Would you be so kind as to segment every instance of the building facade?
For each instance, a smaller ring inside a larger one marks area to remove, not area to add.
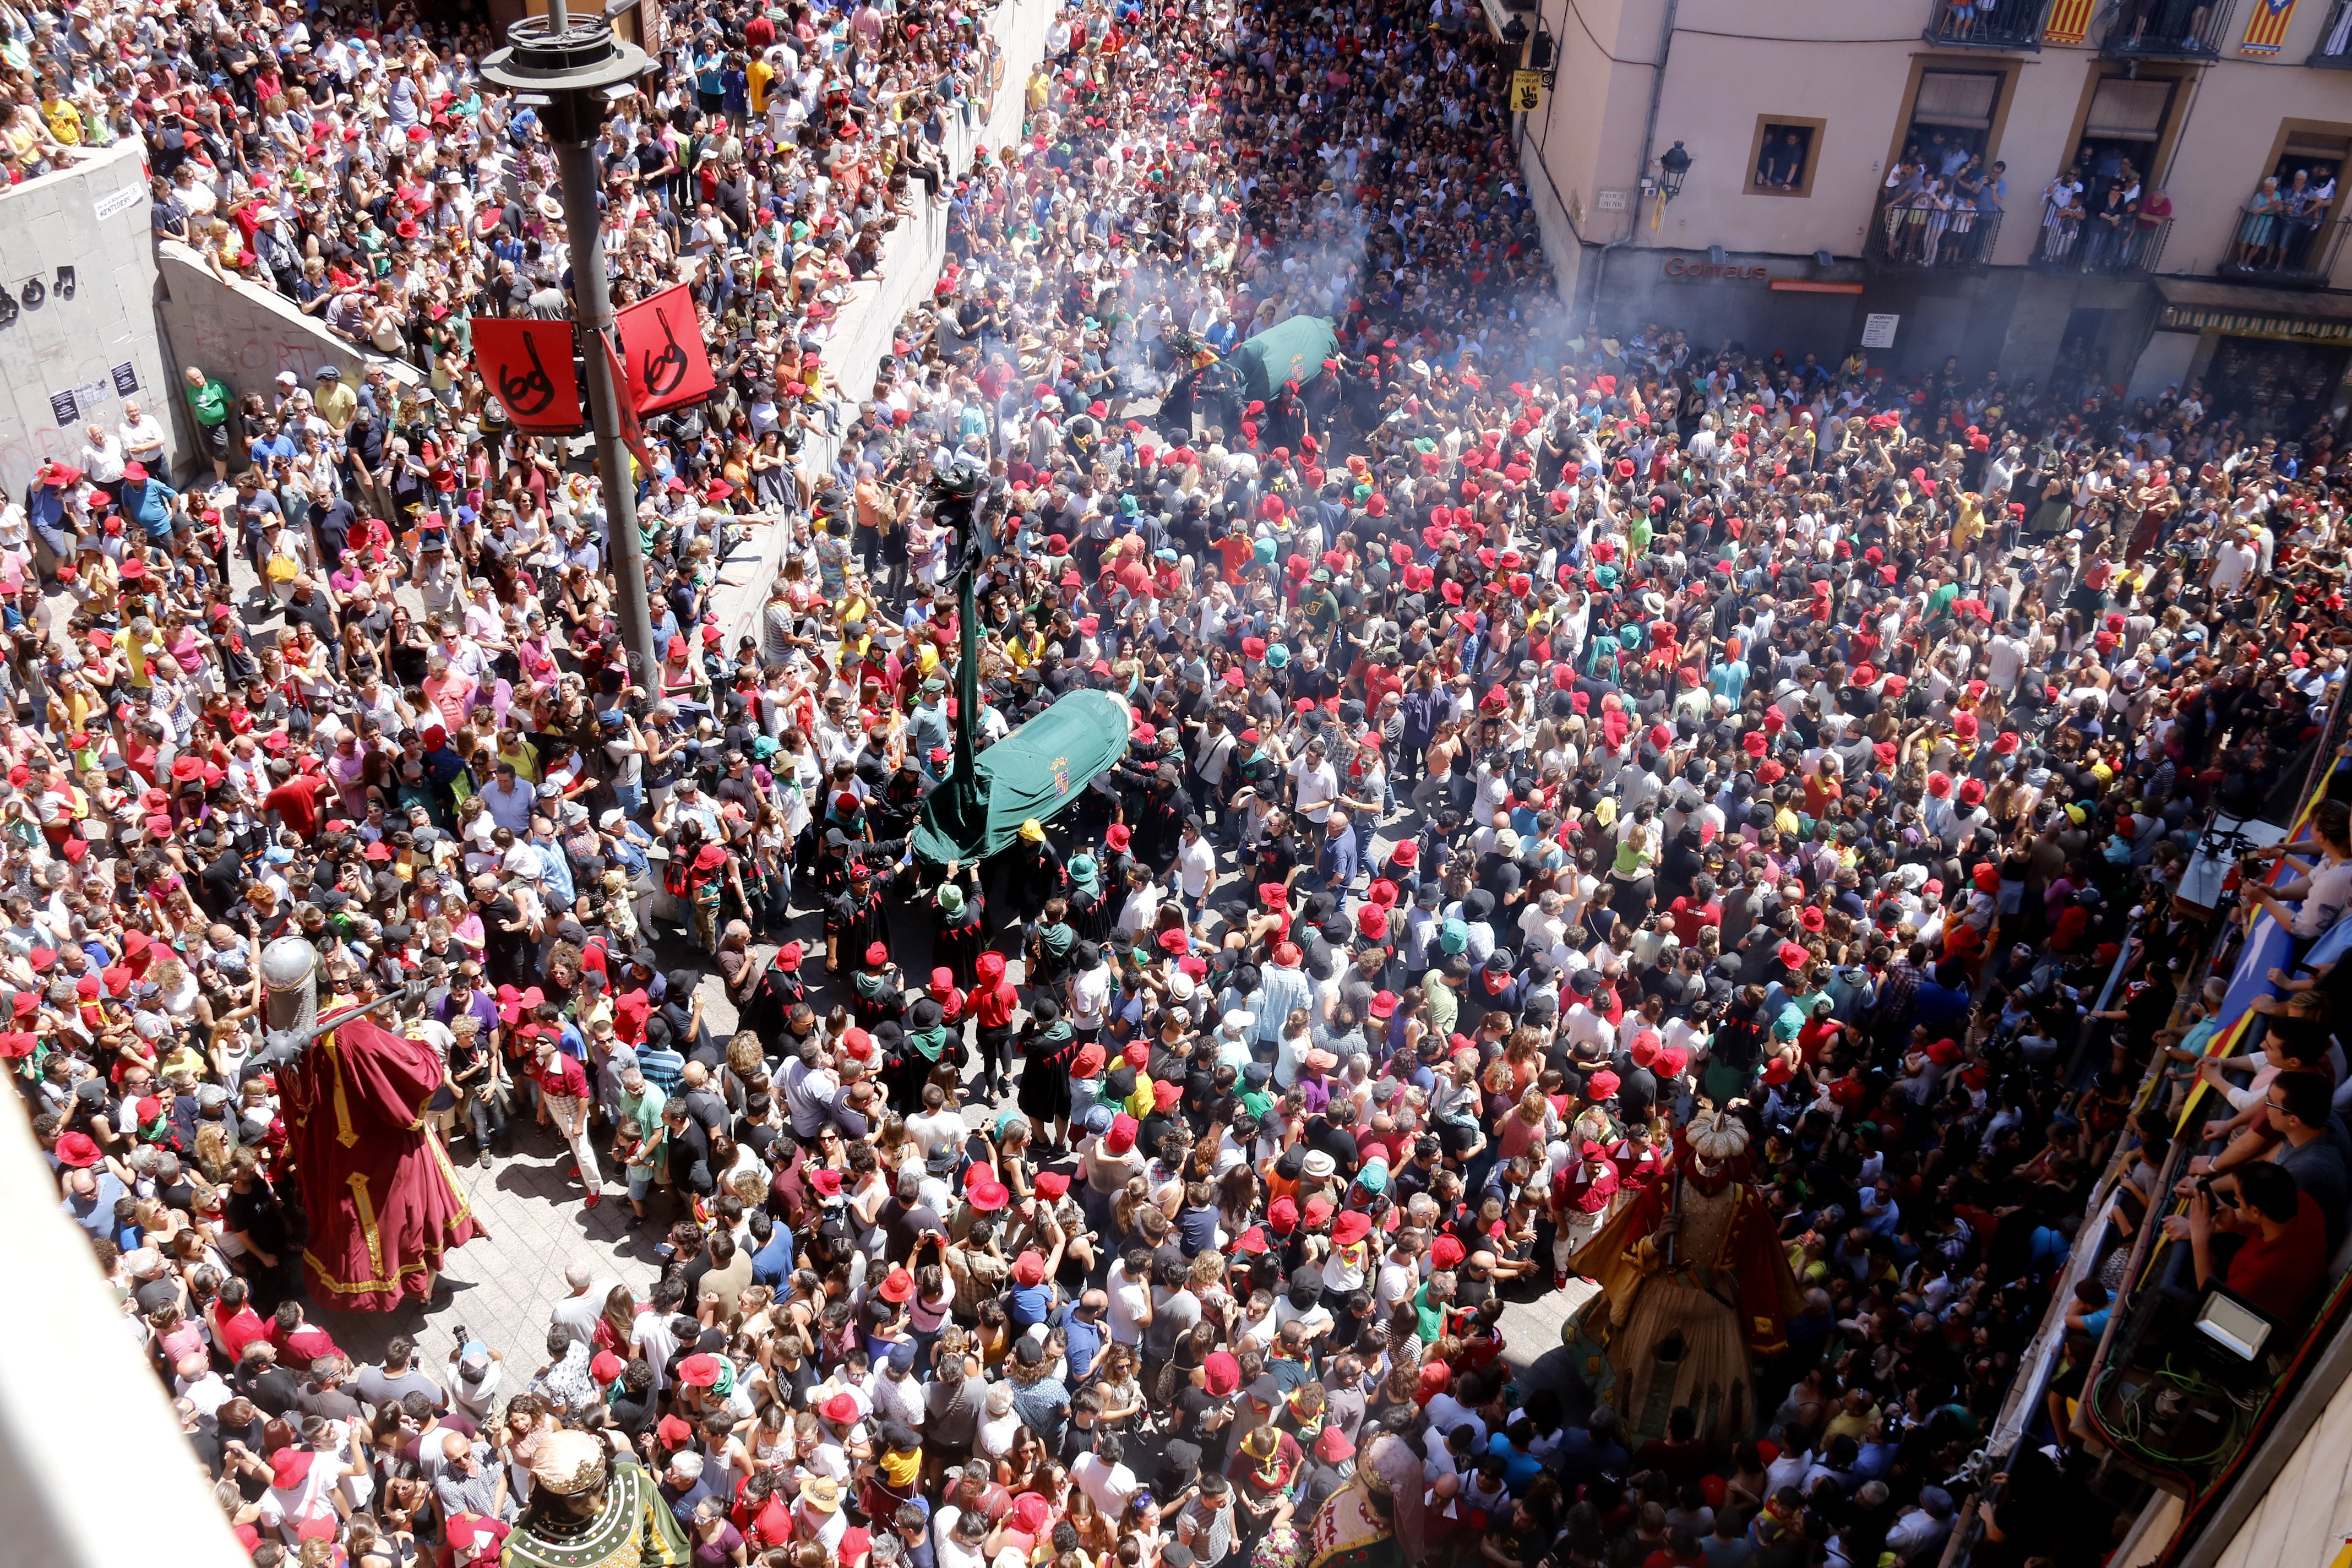
[[[1833,360],[1857,346],[1906,374],[1957,356],[1966,373],[2123,387],[2135,396],[2200,380],[2221,405],[2269,409],[2283,426],[2345,413],[2352,348],[2352,218],[2341,174],[2352,149],[2352,0],[1484,0],[1485,21],[1549,81],[1518,126],[1527,182],[1578,321],[1607,336],[1654,322],[1685,330],[1705,351],[1725,342]]]

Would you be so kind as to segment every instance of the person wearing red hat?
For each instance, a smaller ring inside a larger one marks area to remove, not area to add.
[[[1548,1203],[1555,1229],[1553,1289],[1565,1290],[1571,1278],[1570,1260],[1598,1232],[1622,1187],[1616,1166],[1601,1142],[1587,1138],[1580,1141],[1575,1161],[1562,1161],[1553,1176]]]

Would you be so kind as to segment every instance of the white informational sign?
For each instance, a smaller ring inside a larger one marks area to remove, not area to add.
[[[1891,348],[1894,344],[1897,327],[1900,318],[1898,313],[1871,313],[1866,316],[1861,341],[1862,347],[1873,349]]]
[[[1595,210],[1614,212],[1625,210],[1627,205],[1627,192],[1622,188],[1596,189],[1595,195]]]
[[[149,190],[143,183],[133,183],[122,186],[109,195],[100,197],[94,202],[94,215],[98,220],[102,221],[131,209],[147,197]]]

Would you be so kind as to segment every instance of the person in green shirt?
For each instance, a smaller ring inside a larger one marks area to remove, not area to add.
[[[1459,1016],[1460,999],[1454,986],[1448,983],[1447,970],[1451,959],[1461,955],[1443,952],[1424,976],[1423,984],[1428,1026],[1440,1038],[1450,1037]]]
[[[1444,1331],[1445,1315],[1454,1297],[1454,1282],[1450,1277],[1442,1283],[1433,1278],[1420,1288],[1411,1299],[1416,1314],[1418,1332],[1424,1345],[1433,1345]],[[1442,1265],[1439,1272],[1445,1271]]]
[[[226,484],[231,447],[229,423],[233,395],[226,385],[192,364],[184,369],[185,394],[198,427],[200,444],[215,468],[216,484]]]
[[[1959,590],[1959,584],[1956,580],[1940,583],[1929,593],[1923,619],[1927,624],[1935,624],[1948,616]]]
[[[1332,574],[1328,568],[1318,565],[1312,571],[1308,591],[1302,597],[1302,608],[1310,626],[1317,637],[1327,637],[1339,616],[1339,605],[1331,587]]]

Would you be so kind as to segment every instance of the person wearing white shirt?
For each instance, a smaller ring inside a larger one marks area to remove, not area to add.
[[[989,1560],[983,1547],[989,1529],[985,1513],[952,1506],[943,1506],[935,1513],[932,1522],[932,1543],[937,1568],[986,1568]]]
[[[1261,1343],[1271,1344],[1285,1325],[1297,1321],[1310,1341],[1331,1331],[1335,1321],[1330,1310],[1318,1300],[1312,1308],[1301,1309],[1286,1292],[1276,1297],[1273,1308],[1266,1317],[1251,1326],[1250,1331]]]
[[[1573,1053],[1578,1047],[1590,1044],[1608,1047],[1613,1045],[1611,1027],[1606,1019],[1579,1001],[1570,1006],[1561,1018],[1560,1034]]]
[[[828,1511],[817,1508],[808,1488],[804,1484],[801,1499],[794,1510],[795,1520],[804,1528],[810,1531],[815,1542],[829,1554],[834,1552],[847,1533],[848,1521],[844,1511],[837,1505]],[[943,1551],[937,1560],[945,1568],[949,1559]]]
[[[1111,972],[1108,966],[1098,962],[1071,977],[1071,1026],[1082,1039],[1090,1038],[1107,1026],[1112,986]]]
[[[1374,1283],[1375,1313],[1383,1321],[1393,1307],[1412,1295],[1420,1286],[1417,1244],[1401,1243],[1384,1256],[1376,1272]]]
[[[1217,880],[1215,848],[1201,831],[1197,819],[1188,818],[1183,827],[1176,864],[1179,885],[1188,913],[1197,919],[1204,907],[1206,898]]]
[[[1567,886],[1561,889],[1561,898],[1558,912],[1565,928],[1575,931],[1581,927],[1588,908],[1600,890],[1600,880],[1589,873],[1579,871],[1570,878]]]
[[[79,462],[91,482],[112,492],[123,479],[127,459],[123,445],[119,437],[102,425],[93,421],[87,427],[87,437],[79,452]]]
[[[185,1399],[194,1406],[200,1426],[209,1431],[216,1426],[218,1409],[236,1394],[211,1367],[203,1352],[192,1352],[178,1363],[176,1381],[178,1397]]]
[[[1113,1262],[1107,1276],[1105,1288],[1108,1302],[1109,1336],[1113,1342],[1139,1347],[1142,1331],[1150,1315],[1150,1288],[1148,1276],[1129,1279],[1124,1258]]]
[[[2260,558],[2260,552],[2250,542],[2246,529],[2240,527],[2232,530],[2231,540],[2217,552],[2209,580],[2210,589],[2216,599],[2223,598],[2237,594],[2252,574]]]
[[[1561,900],[1558,890],[1548,889],[1539,894],[1538,902],[1526,907],[1518,919],[1522,950],[1531,952],[1549,952],[1560,944],[1566,936],[1567,926],[1559,912]]]
[[[1137,1476],[1123,1462],[1123,1445],[1115,1435],[1098,1438],[1096,1450],[1079,1455],[1071,1464],[1071,1478],[1088,1494],[1107,1519],[1122,1519],[1127,1504],[1138,1489]]]
[[[1149,931],[1154,929],[1165,891],[1159,884],[1149,879],[1148,876],[1134,882],[1122,903],[1118,919],[1120,929],[1130,931]]]
[[[1326,821],[1339,791],[1336,771],[1327,760],[1325,742],[1318,737],[1309,741],[1304,752],[1289,770],[1296,790],[1295,811],[1306,819],[1320,825]]]
[[[1989,683],[2005,698],[2013,695],[2030,654],[2028,646],[2011,626],[2004,626],[1989,643],[1986,652],[1986,678]]]

